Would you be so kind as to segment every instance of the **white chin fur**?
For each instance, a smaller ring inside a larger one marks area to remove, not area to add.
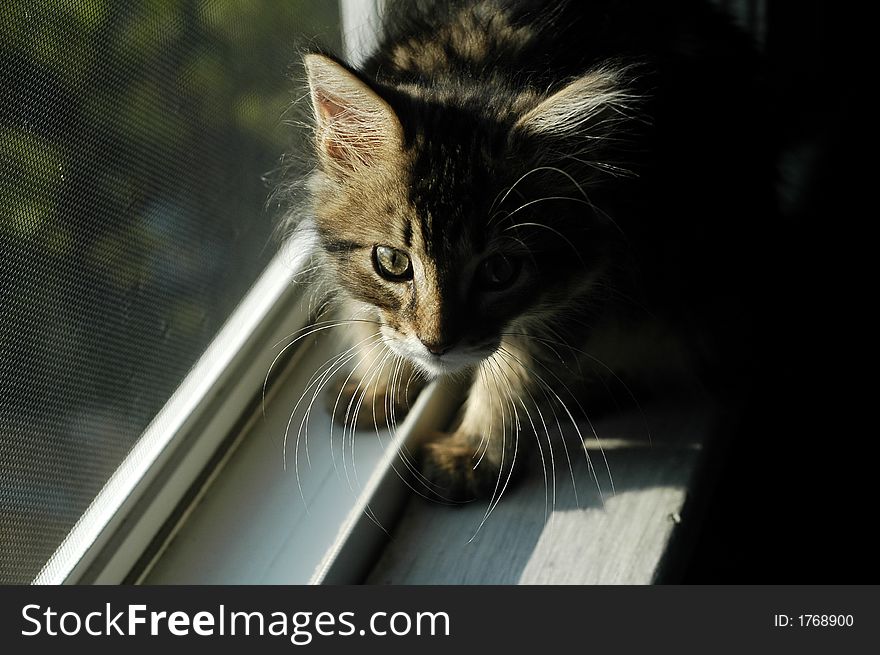
[[[431,354],[417,338],[411,337],[401,338],[386,332],[385,337],[385,343],[397,354],[406,359],[419,369],[432,378],[457,373],[473,367],[485,358],[490,353],[460,353],[453,351],[440,357]]]

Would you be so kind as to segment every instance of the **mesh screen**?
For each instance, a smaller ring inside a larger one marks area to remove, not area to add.
[[[280,154],[294,146],[292,131],[281,123],[291,98],[298,35],[317,36],[332,45],[339,32],[336,3],[307,1],[122,3],[113,1],[45,2],[5,0],[0,8],[0,583],[30,583],[191,367],[273,252],[273,215],[265,206],[271,190],[262,175],[278,167]]]

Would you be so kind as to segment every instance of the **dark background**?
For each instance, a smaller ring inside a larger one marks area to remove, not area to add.
[[[707,482],[717,487],[682,580],[691,583],[877,583],[877,541],[873,534],[877,513],[876,466],[870,354],[865,346],[865,316],[874,296],[863,268],[871,260],[863,255],[866,206],[857,200],[861,193],[858,170],[865,165],[864,120],[860,118],[867,80],[855,73],[860,61],[854,18],[838,4],[819,1],[787,3],[767,2],[764,47],[774,105],[781,234],[776,271],[771,301],[760,320],[759,367],[752,396]]]

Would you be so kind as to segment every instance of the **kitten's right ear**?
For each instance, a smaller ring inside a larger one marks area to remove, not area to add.
[[[370,164],[375,159],[400,148],[402,141],[402,128],[392,108],[374,91],[346,68],[329,58],[321,55],[309,54],[304,58],[316,123],[317,145],[321,158],[327,163],[349,169]]]

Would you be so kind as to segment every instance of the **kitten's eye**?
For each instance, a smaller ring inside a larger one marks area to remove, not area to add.
[[[394,281],[401,281],[411,279],[413,274],[411,262],[408,256],[402,251],[386,246],[377,246],[374,250],[374,264],[378,273],[387,280]]]
[[[477,279],[481,287],[485,289],[497,291],[509,287],[516,279],[520,271],[519,261],[499,253],[489,257],[480,264],[477,271]]]

